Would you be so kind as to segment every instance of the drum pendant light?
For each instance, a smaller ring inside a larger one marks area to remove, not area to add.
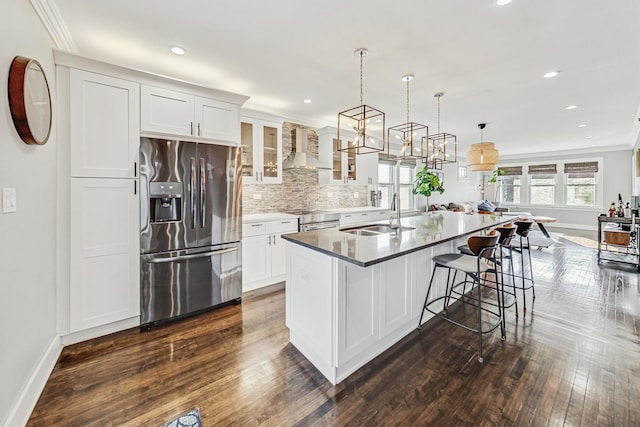
[[[499,154],[493,142],[483,142],[483,130],[487,124],[481,123],[477,125],[481,131],[481,142],[472,144],[467,154],[467,159],[468,167],[473,171],[492,171],[499,162]]]

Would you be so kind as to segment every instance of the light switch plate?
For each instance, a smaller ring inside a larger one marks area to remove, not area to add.
[[[358,192],[354,192],[353,194],[354,198],[359,198],[359,194]]]
[[[17,203],[16,188],[2,188],[2,205],[3,213],[9,213],[17,211]]]
[[[256,194],[253,194],[253,199],[257,200],[261,200],[262,198],[262,194],[258,193],[254,193]]]

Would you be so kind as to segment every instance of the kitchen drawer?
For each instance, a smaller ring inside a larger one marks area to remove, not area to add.
[[[268,223],[268,232],[273,233],[298,232],[298,219],[286,219],[288,220],[273,221]]]
[[[242,229],[243,233],[243,237],[246,237],[266,234],[268,233],[267,226],[268,223],[261,222],[259,223],[251,223],[243,224]]]

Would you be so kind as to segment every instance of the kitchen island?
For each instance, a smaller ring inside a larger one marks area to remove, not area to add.
[[[431,259],[435,255],[456,251],[457,246],[465,242],[467,236],[513,220],[509,217],[479,214],[471,215],[453,212],[443,212],[435,214],[427,214],[401,219],[402,230],[392,233],[363,233],[360,227],[351,230],[337,228],[282,235],[287,242],[286,266],[286,324],[290,332],[290,342],[333,384],[337,384],[359,368],[390,347],[417,327],[433,266]],[[431,297],[436,298],[445,293],[445,279],[435,281]]]

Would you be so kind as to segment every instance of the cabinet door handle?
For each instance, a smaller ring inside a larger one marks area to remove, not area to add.
[[[199,122],[197,125],[198,132],[198,136],[201,136],[201,125]]]
[[[268,239],[268,243],[271,247],[272,242],[271,244],[271,240],[272,236],[270,234],[268,237],[269,241]]]
[[[134,181],[134,195],[137,195],[137,181]]]
[[[134,178],[137,178],[137,162],[134,161]]]
[[[273,244],[275,247],[276,243],[276,235],[273,235]]]
[[[260,223],[258,224],[253,224],[250,226],[255,227],[260,227],[264,224],[260,224]]]
[[[190,122],[190,134],[193,135],[194,135],[194,131],[193,122]]]

